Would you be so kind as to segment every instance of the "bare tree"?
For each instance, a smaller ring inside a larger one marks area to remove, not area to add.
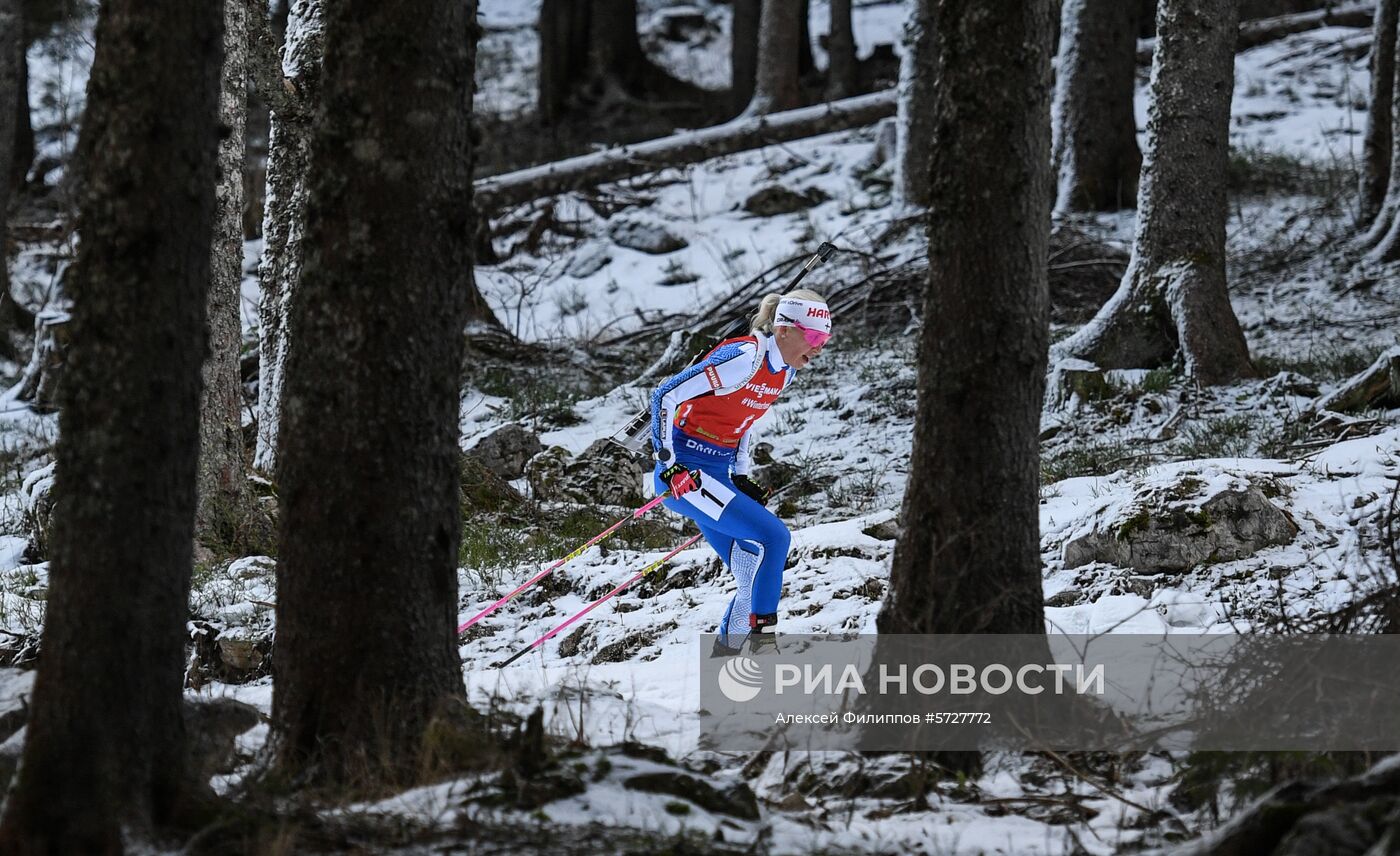
[[[1131,259],[1118,291],[1085,327],[1055,347],[1056,357],[1082,357],[1104,368],[1146,368],[1170,363],[1179,351],[1187,374],[1209,385],[1255,375],[1242,332],[1229,301],[1225,268],[1226,178],[1229,124],[1238,0],[1162,0],[1157,19],[1158,43],[1153,59],[1147,154],[1143,165],[1136,235]]]
[[[855,94],[857,86],[856,79],[857,65],[852,20],[852,0],[830,0],[830,24],[827,48],[829,59],[827,90],[827,100],[838,100]]]
[[[901,60],[898,90],[898,110],[896,124],[896,154],[893,197],[902,205],[925,206],[930,202],[929,143],[933,135],[933,109],[935,93],[935,70],[933,61],[935,16],[933,0],[913,0],[904,31],[904,53]]]
[[[224,51],[220,103],[220,121],[227,132],[219,146],[219,182],[216,194],[216,228],[211,250],[211,275],[208,298],[209,353],[203,372],[198,490],[197,530],[202,541],[230,541],[251,510],[252,497],[248,487],[242,430],[243,401],[240,365],[242,339],[241,290],[243,263],[243,168],[246,146],[248,59],[248,7],[245,0],[225,0],[224,6]]]
[[[472,148],[469,124],[476,36],[475,2],[432,0],[410,15],[378,0],[342,0],[326,6],[323,106],[312,141],[304,267],[292,300],[284,411],[278,469],[283,507],[275,648],[274,743],[281,769],[337,786],[408,780],[421,772],[431,722],[465,695],[454,638],[460,534],[458,412],[471,274]]]
[[[1109,211],[1134,207],[1142,158],[1137,142],[1133,102],[1136,71],[1136,4],[1119,0],[1064,0],[1054,100],[1052,161],[1057,178],[1056,211]]]
[[[220,5],[173,0],[107,0],[101,7],[82,136],[102,140],[88,163],[79,219],[80,249],[69,287],[74,301],[74,333],[60,419],[58,476],[48,608],[22,763],[0,821],[0,850],[8,854],[120,853],[123,831],[141,833],[174,817],[191,790],[185,777],[182,684],[194,519],[200,381],[214,203],[220,51]]]
[[[1369,107],[1367,113],[1359,193],[1358,222],[1363,226],[1371,224],[1380,212],[1389,181],[1392,153],[1393,97],[1395,78],[1396,33],[1400,15],[1400,0],[1378,0],[1373,25],[1372,47],[1369,59],[1371,76]]]
[[[939,82],[931,114],[929,248],[932,264],[923,303],[916,428],[889,593],[876,621],[880,633],[1044,633],[1038,518],[1039,459],[1038,436],[1048,338],[1047,254],[1050,210],[1049,117],[1051,12],[1049,0],[941,0],[927,5],[933,62]]]
[[[791,0],[763,0],[759,30],[755,87],[753,96],[745,110],[745,115],[764,115],[794,108],[800,106],[802,97],[799,83],[800,67],[800,46],[804,4]]]

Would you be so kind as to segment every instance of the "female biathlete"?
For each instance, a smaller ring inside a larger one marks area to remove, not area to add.
[[[738,587],[722,618],[716,642],[716,653],[737,653],[751,633],[751,650],[773,645],[783,573],[791,538],[785,524],[764,506],[769,492],[750,480],[752,424],[770,408],[791,379],[794,370],[805,368],[831,337],[831,316],[824,297],[802,288],[784,295],[767,294],[752,320],[750,335],[724,340],[698,362],[663,382],[651,396],[651,427],[655,461],[654,482],[657,493],[670,490],[665,506],[694,520],[704,537],[733,573]]]

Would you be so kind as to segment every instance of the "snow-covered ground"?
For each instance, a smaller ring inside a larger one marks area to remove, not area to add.
[[[671,768],[606,752],[625,739],[650,744],[721,783],[738,782],[747,759],[698,749],[699,634],[711,631],[732,592],[727,574],[707,547],[688,550],[651,578],[506,669],[493,666],[664,553],[595,548],[555,575],[551,599],[527,594],[474,627],[459,650],[472,702],[524,714],[543,704],[548,730],[587,746],[578,762],[602,771],[585,793],[547,803],[538,813],[563,828],[600,824],[672,834],[682,829],[779,852],[1110,853],[1139,841],[1150,827],[1198,831],[1205,818],[1179,815],[1167,800],[1176,770],[1171,757],[1148,755],[1126,763],[1110,789],[1022,756],[994,756],[976,782],[935,784],[926,810],[893,796],[844,796],[838,785],[856,775],[895,778],[903,761],[822,754],[774,755],[748,781],[765,801],[760,820],[740,820],[623,787],[624,777]],[[1060,479],[1041,491],[1041,525],[1047,629],[1053,632],[1228,632],[1326,611],[1375,586],[1382,564],[1376,531],[1400,468],[1400,412],[1373,414],[1372,434],[1332,444],[1291,444],[1283,428],[1309,401],[1341,380],[1336,373],[1305,379],[1295,373],[1206,391],[1129,372],[1118,379],[1124,394],[1046,416],[1050,459],[1096,444],[1128,460],[1100,474]],[[587,350],[658,317],[684,327],[759,273],[828,239],[893,265],[922,253],[919,229],[885,234],[906,213],[892,209],[880,175],[855,169],[873,146],[868,130],[836,134],[721,158],[599,192],[632,205],[607,217],[576,194],[553,200],[553,216],[578,236],[547,232],[540,248],[476,270],[482,291],[507,327],[528,341]],[[777,460],[794,464],[826,486],[794,502],[792,560],[785,574],[782,619],[785,632],[871,631],[888,580],[894,527],[907,476],[915,384],[913,341],[906,330],[857,331],[837,318],[834,342],[756,427]],[[1340,256],[1351,204],[1296,191],[1234,200],[1229,229],[1235,305],[1255,354],[1294,362],[1345,363],[1341,352],[1374,353],[1397,342],[1395,278],[1383,271],[1360,286]],[[1349,170],[1359,156],[1367,78],[1363,30],[1330,27],[1253,49],[1238,57],[1232,143],[1244,161],[1272,156],[1315,170]],[[1129,515],[1141,494],[1190,482],[1192,499],[1216,487],[1264,483],[1301,529],[1292,543],[1180,573],[1148,576],[1098,563],[1067,569],[1063,546],[1078,534]],[[0,412],[0,452],[16,462],[0,506],[0,631],[27,636],[40,627],[48,565],[24,562],[24,523],[34,482],[55,429],[52,417]],[[248,557],[196,579],[194,610],[227,638],[267,639],[272,627],[271,560]],[[483,54],[501,73],[481,80],[483,108],[507,114],[529,101],[536,2],[482,2]],[[463,778],[357,808],[451,828],[463,816],[486,820],[511,814],[463,801],[475,780]],[[542,423],[542,442],[577,453],[627,420],[646,391],[627,384],[571,406],[579,421],[564,428]],[[470,617],[539,567],[462,568],[459,617]],[[802,213],[755,218],[740,208],[752,191],[771,184],[828,197]],[[659,256],[617,246],[608,236],[614,222],[630,219],[667,230],[688,246]],[[897,40],[904,10],[895,3],[857,3],[856,32],[861,48]],[[465,449],[506,420],[502,399],[469,388],[461,408]],[[1123,247],[1132,239],[1132,213],[1078,220],[1078,226]],[[235,697],[269,712],[272,686],[266,679],[242,685],[207,684],[200,693]],[[827,290],[861,271],[853,257],[817,270],[807,284]],[[676,72],[716,87],[727,63],[709,53]],[[30,676],[0,671],[0,712],[16,705]],[[1171,437],[1151,439],[1179,408],[1186,414]],[[240,739],[250,754],[267,738],[262,725]],[[825,31],[826,4],[813,2],[813,35]],[[795,796],[804,774],[832,785]],[[20,265],[15,275],[35,288],[42,269]],[[244,319],[252,327],[256,286],[249,279]],[[543,209],[535,204],[511,215],[529,221]],[[726,6],[700,4],[723,24]],[[1137,103],[1145,124],[1145,72]]]

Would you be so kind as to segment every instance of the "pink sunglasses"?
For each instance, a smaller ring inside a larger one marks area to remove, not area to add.
[[[819,348],[829,341],[831,334],[828,332],[823,332],[805,327],[795,321],[791,321],[794,327],[800,330],[804,339],[811,348]]]

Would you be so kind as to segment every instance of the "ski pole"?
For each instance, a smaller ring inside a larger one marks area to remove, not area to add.
[[[639,518],[666,499],[671,493],[667,490],[631,513],[627,516],[619,520],[560,560],[520,585],[508,594],[493,603],[459,626],[456,631],[459,635],[474,624],[506,603],[541,579],[579,556],[588,549],[612,534],[626,523]]]
[[[697,534],[660,559],[654,562],[556,627],[548,633],[497,666],[502,669],[546,642],[551,638],[573,624],[595,608],[624,590],[700,540],[702,535]]]

